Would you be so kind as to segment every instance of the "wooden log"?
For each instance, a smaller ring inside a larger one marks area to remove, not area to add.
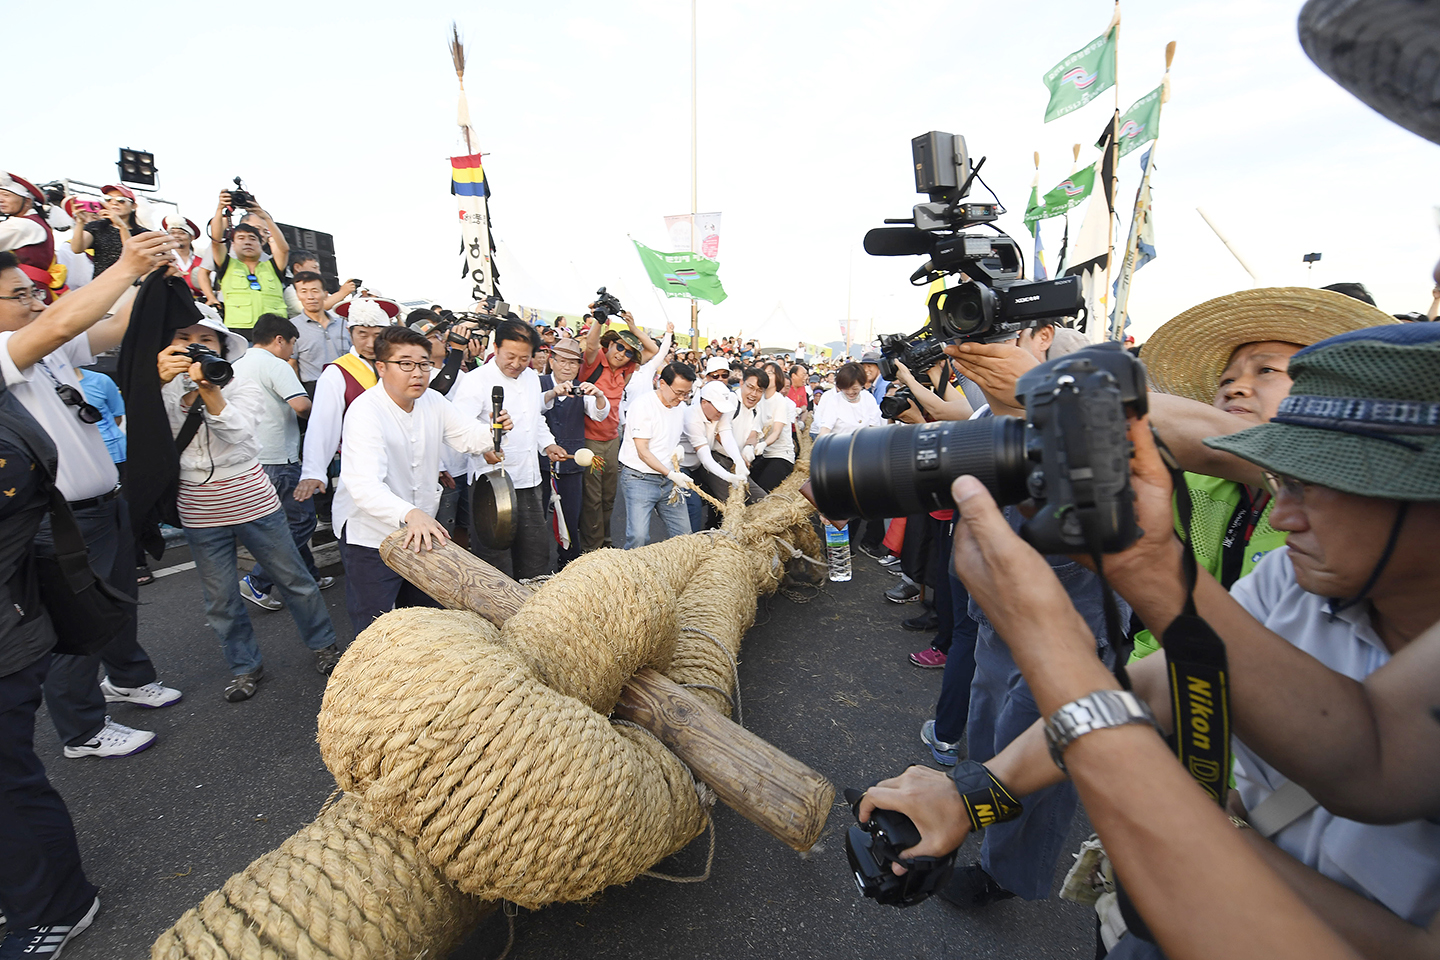
[[[797,851],[808,851],[819,838],[834,799],[834,787],[822,775],[732,721],[676,683],[651,668],[641,668],[624,687],[613,715],[640,725],[655,735],[729,806]]]
[[[531,595],[531,590],[449,540],[442,540],[432,550],[417,552],[403,548],[405,530],[401,529],[387,536],[379,547],[380,556],[388,566],[447,608],[474,611],[500,627]]]
[[[647,668],[634,675],[624,688],[614,714],[652,732],[729,806],[796,850],[806,851],[817,841],[833,801],[834,788],[824,777],[724,716],[663,675]],[[527,600],[532,591],[448,540],[428,552],[403,549],[403,529],[386,537],[378,551],[390,567],[447,608],[472,610],[499,626]]]

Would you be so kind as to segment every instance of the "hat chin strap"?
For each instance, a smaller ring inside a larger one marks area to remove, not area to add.
[[[1338,598],[1330,598],[1330,606],[1329,615],[1332,621],[1343,611],[1355,605],[1367,597],[1387,566],[1394,552],[1402,526],[1408,512],[1409,501],[1401,501],[1385,547],[1370,576],[1357,595],[1347,600],[1342,601]]]

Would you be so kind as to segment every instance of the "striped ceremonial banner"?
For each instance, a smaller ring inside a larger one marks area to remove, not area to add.
[[[488,196],[488,189],[485,181],[481,154],[466,156],[452,157],[452,192],[458,196],[471,196],[484,197]]]
[[[452,193],[457,197],[462,235],[461,255],[463,266],[463,275],[471,285],[470,298],[476,302],[496,294],[494,265],[492,258],[487,202],[489,190],[483,170],[481,153],[450,158],[452,167]]]

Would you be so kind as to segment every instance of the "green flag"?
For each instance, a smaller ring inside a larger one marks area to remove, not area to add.
[[[1115,84],[1118,25],[1113,25],[1107,33],[1066,57],[1044,74],[1042,80],[1050,91],[1050,98],[1044,118],[1045,123],[1080,108]]]
[[[1033,237],[1038,229],[1037,225],[1040,220],[1045,218],[1043,204],[1039,201],[1038,184],[1032,184],[1031,192],[1024,215],[1024,224]]]
[[[718,277],[718,262],[690,252],[662,253],[632,240],[653,284],[668,296],[705,300],[713,304],[721,303],[727,296]]]
[[[1044,219],[1060,216],[1082,203],[1089,196],[1093,189],[1096,175],[1096,167],[1092,165],[1082,170],[1079,170],[1036,201],[1032,189],[1032,199],[1024,215],[1024,222],[1033,234],[1032,224]]]
[[[1158,129],[1164,85],[1162,84],[1136,102],[1119,118],[1118,127],[1119,156],[1123,157],[1136,148],[1158,137]]]

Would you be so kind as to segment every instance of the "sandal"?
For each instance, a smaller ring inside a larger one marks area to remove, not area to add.
[[[252,672],[234,676],[224,689],[224,696],[227,701],[234,703],[241,702],[250,698],[255,694],[263,673],[263,666]]]
[[[148,566],[138,566],[136,570],[137,585],[147,585],[155,582],[155,576]]]

